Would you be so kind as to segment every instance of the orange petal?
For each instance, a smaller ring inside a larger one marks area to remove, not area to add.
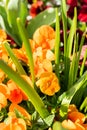
[[[2,42],[7,39],[7,35],[5,31],[1,29],[0,30],[0,42]]]
[[[4,94],[0,92],[0,109],[6,106],[7,104],[7,99]]]
[[[85,116],[83,113],[76,111],[72,112],[68,114],[68,119],[72,120],[73,122],[77,122],[81,124],[84,123],[86,117]]]
[[[16,109],[19,111],[21,111],[19,112],[25,116],[23,117],[29,118],[27,119],[31,120],[31,115],[22,107],[14,103],[12,103],[9,108],[9,111],[12,112]]]
[[[35,32],[33,36],[33,40],[35,41],[38,46],[42,46],[42,48],[50,48],[50,40],[54,39],[55,37],[55,33],[52,27],[48,25],[42,25],[42,26],[38,28]],[[45,32],[45,33],[44,34],[44,32]]]
[[[22,94],[20,90],[21,89],[14,89],[14,90],[10,92],[9,99],[11,102],[19,104],[17,103],[21,103],[22,99]]]
[[[7,99],[9,96],[10,92],[8,88],[5,84],[0,83],[0,92],[4,94],[6,97]]]
[[[7,125],[3,122],[1,123],[0,124],[0,130],[4,130],[4,129],[6,126]],[[8,129],[7,128],[7,130],[8,130]]]
[[[79,111],[78,110],[74,104],[70,104],[68,109],[68,113],[75,111]]]
[[[78,123],[75,123],[76,127],[76,130],[85,130],[85,126],[84,128],[81,124]]]
[[[70,120],[65,120],[62,122],[62,126],[67,129],[72,130],[76,130],[76,126],[75,123],[74,123]]]

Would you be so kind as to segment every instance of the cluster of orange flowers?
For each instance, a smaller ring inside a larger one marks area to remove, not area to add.
[[[86,130],[87,128],[86,118],[85,114],[82,113],[78,111],[78,110],[75,105],[70,105],[68,111],[68,119],[63,121],[62,124],[63,127],[69,130]]]
[[[33,39],[29,39],[31,45],[34,63],[34,70],[35,74],[36,82],[37,87],[39,87],[41,92],[47,95],[52,96],[57,92],[60,90],[60,85],[55,73],[53,73],[52,61],[56,60],[55,59],[55,55],[52,50],[54,49],[55,39],[55,32],[53,28],[47,25],[44,25],[42,26],[36,30],[33,36]],[[30,126],[32,125],[31,122],[31,115],[22,107],[18,104],[20,103],[24,100],[28,100],[28,98],[26,94],[21,90],[19,86],[17,86],[10,78],[6,83],[5,85],[3,82],[4,80],[7,76],[0,68],[0,110],[8,105],[8,99],[11,103],[9,107],[8,117],[6,118],[4,122],[0,123],[0,130],[7,130],[5,129],[12,130],[12,129],[15,130],[21,129],[19,130],[25,130],[27,129],[26,124]],[[79,112],[78,111],[75,106],[74,107],[70,107],[69,110],[70,110],[68,114],[68,120],[64,120],[62,123],[62,125],[66,128],[70,130],[85,130],[87,127],[87,125],[84,124],[85,119],[85,115]],[[5,40],[8,40],[7,37],[6,33],[1,28],[0,33],[0,59],[4,60],[10,67],[16,71],[16,67],[14,63],[12,61],[4,47],[4,44]],[[17,48],[13,48],[12,50],[19,60],[23,61],[24,63],[28,65],[28,60],[24,46],[22,44],[22,47],[18,49]],[[32,87],[31,76],[27,75],[22,75],[22,76]],[[15,109],[16,109],[22,114],[24,118],[17,118],[15,113]]]
[[[34,62],[34,70],[36,78],[36,85],[40,88],[41,92],[50,96],[54,95],[56,91],[57,92],[58,92],[60,88],[58,80],[55,74],[55,73],[52,72],[52,65],[51,60],[52,62],[55,58],[54,54],[51,50],[54,48],[55,36],[55,31],[50,26],[46,25],[45,25],[43,26],[42,26],[38,29],[36,31],[33,36],[33,39],[29,39],[31,45]],[[19,86],[17,86],[10,78],[6,83],[6,84],[3,83],[4,79],[8,76],[1,70],[0,71],[0,99],[1,97],[0,104],[0,110],[8,105],[8,99],[11,103],[11,104],[9,108],[8,118],[6,119],[4,123],[0,123],[0,128],[2,128],[4,130],[8,128],[9,129],[13,129],[15,130],[19,128],[20,126],[21,130],[27,129],[25,128],[26,120],[22,119],[16,117],[14,110],[15,109],[19,110],[24,117],[29,120],[27,125],[31,125],[30,120],[31,120],[31,116],[29,115],[25,109],[18,105],[24,100],[28,100],[27,95],[21,90]],[[0,32],[0,59],[4,60],[14,71],[16,71],[16,67],[9,56],[4,46],[4,42],[9,40],[8,38],[7,40],[7,35],[5,31],[1,29]],[[28,65],[28,60],[24,46],[22,44],[22,47],[18,49],[16,48],[14,48],[12,49],[17,58],[22,61],[27,65]],[[31,77],[27,75],[22,75],[22,76],[32,87]],[[45,30],[45,34],[44,32]]]

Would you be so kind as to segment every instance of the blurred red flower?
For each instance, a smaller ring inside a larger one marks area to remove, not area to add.
[[[70,6],[68,12],[67,13],[69,17],[73,18],[74,11],[74,7],[77,7],[77,10],[78,20],[82,22],[87,22],[87,0],[79,0],[81,1],[73,0],[67,0],[67,4]]]
[[[29,10],[30,16],[34,17],[39,13],[44,10],[44,5],[42,1],[38,1],[32,4],[31,5],[30,12]]]
[[[80,20],[82,22],[87,22],[87,5],[83,5],[79,10],[78,16],[78,20]]]
[[[67,4],[69,4],[71,6],[77,6],[77,0],[67,0]]]

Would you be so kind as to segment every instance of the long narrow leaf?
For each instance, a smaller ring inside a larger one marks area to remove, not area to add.
[[[78,74],[78,69],[80,57],[83,44],[84,44],[85,36],[86,31],[85,33],[84,31],[84,34],[82,36],[78,50],[77,54],[78,52],[76,59],[75,69],[74,72],[75,72],[74,75],[74,81],[75,81]]]
[[[81,67],[80,71],[80,75],[81,77],[84,71],[85,63],[87,56],[87,48],[84,55],[84,57]]]
[[[67,15],[66,11],[67,13],[66,8],[66,1],[64,0],[62,0],[62,5],[61,3],[62,11],[62,15],[63,29],[64,43],[64,67],[65,65],[64,74],[64,82],[66,85],[67,87],[68,81],[68,76],[67,69],[68,71],[67,64],[67,55],[66,57],[67,49]],[[63,89],[65,89],[64,87]]]
[[[19,9],[20,7],[19,16],[23,24],[25,25],[26,21],[26,17],[28,16],[28,11],[27,7],[28,3],[26,0],[21,0],[20,5]]]
[[[76,83],[76,84],[72,86],[69,90],[62,94],[64,95],[62,100],[60,101],[62,101],[60,109],[60,114],[61,120],[65,119],[67,117],[67,113],[68,107],[72,99],[78,90],[82,87],[84,87],[82,86],[86,83],[87,85],[87,70],[82,76]],[[85,86],[86,88],[86,85]],[[62,95],[61,94],[61,96],[62,96]]]
[[[62,5],[61,3],[62,11],[62,18],[63,26],[64,40],[64,56],[66,57],[67,43],[67,15],[66,4],[66,0],[62,0]]]
[[[70,58],[72,49],[73,41],[74,36],[76,32],[77,22],[77,11],[75,7],[74,12],[74,17],[72,22],[72,26],[71,26],[69,35],[67,41],[67,54],[68,58]]]
[[[55,72],[58,77],[59,77],[59,63],[60,57],[59,59],[60,53],[60,23],[59,18],[58,9],[56,7],[56,32],[55,45]]]
[[[68,86],[68,82],[69,78],[68,80],[69,76],[70,64],[70,59],[73,45],[73,40],[75,39],[73,39],[76,32],[77,20],[77,14],[76,9],[75,7],[74,14],[74,19],[73,17],[72,25],[70,29],[69,35],[67,39],[67,46],[66,50],[65,63],[65,82],[66,86]]]
[[[74,41],[74,45],[72,57],[70,65],[69,75],[68,80],[68,89],[74,84],[75,80],[75,78],[74,77],[76,72],[75,71],[78,67],[76,69],[77,56],[77,48],[78,44],[77,40],[77,36],[75,35]]]
[[[17,18],[17,23],[20,35],[24,44],[27,56],[28,56],[29,64],[32,77],[33,84],[35,82],[34,79],[35,78],[34,75],[34,66],[32,52],[31,47],[29,41],[26,29],[25,28],[22,23],[20,18]]]
[[[11,49],[8,43],[6,42],[5,41],[4,45],[8,53],[16,67],[19,73],[23,75],[23,74],[26,75],[26,73],[22,66],[15,55],[14,54]]]

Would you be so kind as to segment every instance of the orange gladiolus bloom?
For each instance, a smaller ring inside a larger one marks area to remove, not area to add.
[[[36,85],[40,87],[41,92],[50,96],[54,95],[54,94],[60,90],[60,86],[58,80],[58,79],[55,74],[55,73],[50,72],[46,72],[46,73],[41,74],[40,78],[36,83]]]

